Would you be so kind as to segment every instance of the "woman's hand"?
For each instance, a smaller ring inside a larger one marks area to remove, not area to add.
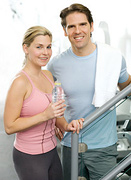
[[[82,129],[84,120],[84,118],[81,118],[77,120],[72,120],[66,127],[66,131],[68,132],[69,131],[73,131],[73,133],[77,132],[77,134],[79,134],[79,130]]]
[[[47,119],[50,119],[62,116],[64,115],[65,107],[66,105],[64,103],[65,100],[61,100],[59,101],[54,103],[50,103],[46,110],[44,112],[46,113]]]

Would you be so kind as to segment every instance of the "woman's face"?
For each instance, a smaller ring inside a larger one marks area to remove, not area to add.
[[[31,43],[29,47],[28,47],[24,44],[23,48],[25,53],[26,53],[27,57],[27,62],[30,61],[30,62],[35,64],[39,66],[46,66],[46,65],[49,61],[52,54],[52,51],[51,46],[52,46],[51,42],[51,38],[47,35],[43,36],[45,35],[40,35],[36,37],[35,37],[34,41]]]

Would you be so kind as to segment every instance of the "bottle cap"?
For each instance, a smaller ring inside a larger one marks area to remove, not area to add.
[[[55,84],[56,85],[61,85],[61,83],[56,81]]]

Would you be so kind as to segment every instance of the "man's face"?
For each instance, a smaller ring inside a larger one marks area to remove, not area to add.
[[[93,30],[93,22],[90,27],[90,25],[85,14],[77,12],[76,12],[69,14],[66,18],[66,28],[64,29],[65,35],[66,37],[67,35],[70,42],[71,42],[72,48],[75,54],[76,52],[76,55],[78,51],[82,51],[87,49],[90,45],[91,41],[90,35],[92,31],[93,32],[94,28]]]

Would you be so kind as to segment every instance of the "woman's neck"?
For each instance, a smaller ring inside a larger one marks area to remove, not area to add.
[[[35,67],[37,66],[29,65],[28,63],[24,66],[23,70],[27,72],[30,76],[35,76],[35,77],[40,75],[41,73],[41,67]]]

